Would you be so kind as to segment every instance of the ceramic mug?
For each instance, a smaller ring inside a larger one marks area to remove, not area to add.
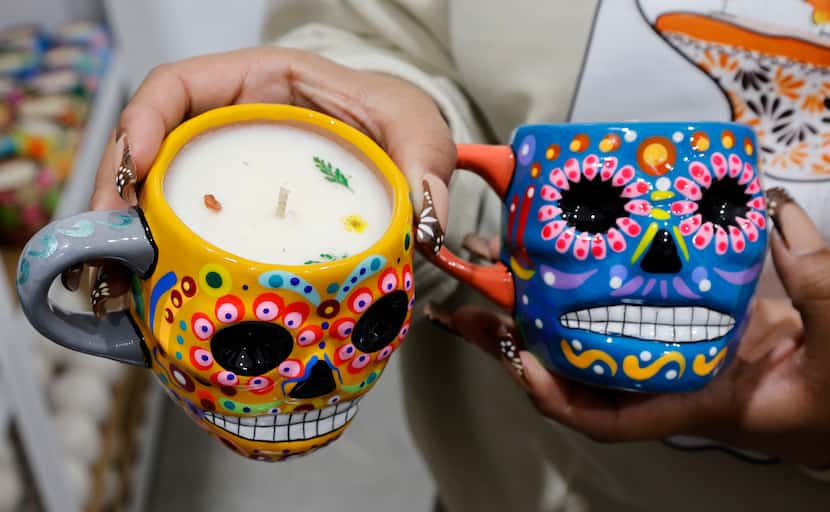
[[[89,212],[53,222],[35,235],[25,248],[19,263],[17,286],[23,309],[34,328],[57,343],[75,350],[149,368],[173,398],[199,425],[243,455],[262,460],[279,460],[324,446],[339,437],[356,413],[358,400],[375,384],[390,356],[407,334],[414,297],[412,265],[412,210],[405,178],[388,156],[369,138],[338,120],[304,109],[280,105],[242,105],[213,110],[185,122],[168,135],[140,191],[138,208]],[[328,135],[371,162],[392,196],[392,218],[383,236],[365,251],[336,261],[295,266],[259,263],[231,254],[201,239],[175,215],[162,192],[166,171],[179,150],[193,138],[209,130],[232,124],[263,121],[286,122]],[[63,311],[48,301],[48,289],[60,272],[80,262],[105,259],[119,261],[134,272],[130,311],[111,312],[103,319]]]
[[[460,259],[444,247],[433,257],[436,264],[452,275],[472,285],[513,313],[522,342],[550,369],[569,378],[598,386],[654,392],[701,389],[734,356],[749,317],[749,307],[765,257],[767,242],[765,201],[757,167],[757,147],[752,129],[735,123],[662,123],[567,124],[521,126],[514,132],[510,146],[458,145],[458,166],[479,173],[504,200],[501,262],[493,266],[479,266]]]

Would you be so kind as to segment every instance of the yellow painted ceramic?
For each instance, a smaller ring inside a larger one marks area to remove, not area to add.
[[[171,396],[196,423],[242,455],[262,460],[279,460],[319,448],[338,438],[357,412],[358,401],[378,380],[390,356],[407,335],[414,296],[412,265],[412,212],[406,180],[389,157],[371,139],[338,120],[306,109],[281,105],[250,104],[215,109],[185,122],[168,135],[141,190],[138,214],[157,256],[134,280],[132,318],[142,335],[147,365]],[[353,148],[378,170],[393,197],[392,218],[387,231],[378,242],[363,252],[341,260],[297,266],[259,263],[233,255],[201,239],[179,220],[165,200],[163,186],[166,170],[180,149],[193,138],[209,130],[232,124],[267,121],[282,122],[328,135]],[[45,273],[35,267],[47,259],[30,258],[20,268],[27,278]],[[73,345],[57,331],[39,327],[33,318],[33,324],[60,344]],[[112,226],[132,222],[127,214],[115,212]],[[43,237],[53,235],[63,244],[65,228],[56,226]],[[107,229],[102,221],[91,221],[96,229]],[[97,355],[120,358],[101,349]]]

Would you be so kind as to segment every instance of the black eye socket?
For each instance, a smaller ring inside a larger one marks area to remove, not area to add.
[[[570,182],[568,190],[561,190],[561,198],[559,202],[559,207],[562,211],[561,216],[569,226],[574,227],[577,231],[594,234],[603,233],[615,226],[617,219],[628,216],[625,206],[629,200],[621,196],[623,188],[615,186],[609,181],[602,181],[599,176],[595,176],[593,180],[584,179],[576,183]]]
[[[737,178],[726,177],[713,182],[710,188],[703,190],[701,199],[698,200],[698,212],[702,215],[702,222],[711,222],[725,228],[729,226],[738,226],[736,217],[745,217],[749,210],[747,203],[752,197],[746,193],[746,187],[739,184]]]
[[[238,375],[247,376],[255,376],[262,375],[273,369],[290,355],[293,345],[293,339],[290,333],[284,328],[277,325],[261,322],[243,322],[225,328],[217,332],[211,340],[211,351],[215,361],[223,368]]]
[[[351,338],[353,345],[366,354],[380,351],[397,337],[407,316],[409,299],[404,291],[396,290],[381,298],[372,305],[362,316],[354,328]]]

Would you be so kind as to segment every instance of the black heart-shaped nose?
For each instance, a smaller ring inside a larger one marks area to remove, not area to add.
[[[277,325],[261,322],[243,322],[225,328],[216,333],[211,340],[211,351],[215,361],[223,368],[238,375],[249,376],[255,376],[262,375],[275,368],[290,355],[293,345],[292,336],[287,330]]]
[[[313,398],[331,393],[335,390],[336,384],[330,368],[324,361],[318,360],[311,369],[308,379],[297,384],[289,393],[289,397],[299,399],[304,399]]]
[[[644,272],[662,274],[672,274],[680,272],[682,268],[682,263],[679,257],[675,241],[672,236],[667,230],[664,229],[657,232],[649,248],[640,263],[641,268]]]

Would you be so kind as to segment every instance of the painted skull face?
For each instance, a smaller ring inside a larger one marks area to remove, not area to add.
[[[309,452],[338,439],[355,415],[360,398],[376,383],[391,355],[407,335],[414,297],[410,244],[410,236],[406,237],[405,257],[389,262],[383,255],[370,256],[341,277],[342,281],[327,283],[322,290],[299,275],[282,270],[265,271],[253,282],[242,281],[229,269],[217,264],[207,264],[194,276],[178,277],[173,271],[161,276],[153,285],[145,312],[143,296],[135,296],[139,316],[145,316],[154,335],[148,338],[153,370],[172,398],[202,427],[238,453],[259,460],[274,461]]]
[[[764,196],[757,171],[754,138],[750,130],[739,125],[714,123],[641,123],[628,128],[606,125],[526,126],[515,133],[513,150],[517,156],[516,175],[506,198],[504,261],[510,265],[516,278],[517,316],[527,347],[560,373],[588,383],[645,391],[687,390],[702,387],[735,353],[766,252],[766,224]]]

